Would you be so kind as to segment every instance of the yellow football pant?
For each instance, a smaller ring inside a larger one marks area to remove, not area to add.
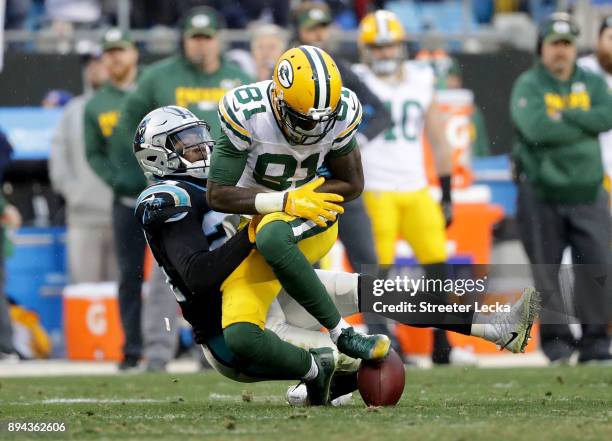
[[[222,284],[222,327],[225,328],[235,323],[244,322],[252,323],[264,329],[268,311],[272,302],[281,289],[280,283],[276,278],[272,269],[258,251],[254,250],[247,257]],[[257,226],[257,233],[265,225],[273,221],[280,220],[290,223],[298,243],[298,247],[310,263],[314,263],[326,255],[336,241],[338,231],[337,222],[325,227],[317,227],[313,222],[278,212],[266,215]]]
[[[380,265],[394,264],[396,241],[400,238],[406,240],[411,247],[419,264],[425,264],[445,262],[447,258],[445,223],[441,207],[432,197],[428,188],[412,192],[365,192],[363,199],[372,222],[374,238]]]

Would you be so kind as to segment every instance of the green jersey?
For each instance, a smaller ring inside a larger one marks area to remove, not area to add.
[[[514,155],[520,168],[534,187],[539,197],[549,202],[568,203],[589,203],[594,201],[601,187],[603,179],[603,169],[598,134],[612,128],[612,97],[603,79],[596,75],[576,67],[568,81],[559,81],[539,61],[535,66],[521,75],[514,85],[511,98],[511,113],[517,136],[514,149]]]
[[[214,73],[206,73],[182,56],[173,56],[153,64],[147,68],[139,79],[137,87],[126,99],[120,122],[119,132],[123,133],[126,138],[124,142],[131,144],[133,135],[140,120],[148,113],[156,108],[168,105],[176,105],[187,108],[210,125],[213,139],[217,139],[221,134],[220,126],[217,115],[219,101],[229,90],[252,81],[246,74],[235,65],[222,59],[220,68]]]
[[[131,147],[126,149],[123,145],[117,146],[112,140],[116,133],[116,129],[120,116],[120,111],[127,92],[110,83],[98,90],[86,104],[84,122],[86,156],[89,163],[96,174],[113,189],[115,196],[136,196],[144,187],[146,183],[143,175],[131,151]]]

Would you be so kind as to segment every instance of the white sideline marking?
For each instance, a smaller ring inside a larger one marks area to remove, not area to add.
[[[40,402],[42,404],[61,404],[84,403],[145,403],[149,403],[164,402],[164,400],[154,399],[107,399],[85,398],[55,398],[53,399],[47,399]]]
[[[41,377],[64,376],[85,376],[114,375],[118,374],[117,363],[113,362],[73,361],[58,359],[52,360],[36,360],[13,362],[0,362],[0,378],[21,377]],[[185,359],[171,361],[168,365],[168,373],[194,373],[199,371],[199,364],[197,360]]]
[[[243,401],[242,395],[238,394],[225,394],[211,393],[208,398],[212,400],[224,401],[239,402]],[[285,402],[284,396],[276,395],[253,395],[252,398],[253,401],[274,402]]]
[[[77,404],[82,403],[105,404],[135,403],[158,403],[167,402],[166,400],[152,399],[107,399],[85,398],[56,398],[52,399],[49,399],[33,401],[5,403],[5,404],[16,405],[26,405],[49,404]]]

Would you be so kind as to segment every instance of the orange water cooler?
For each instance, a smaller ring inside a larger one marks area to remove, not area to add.
[[[122,347],[124,338],[120,320],[116,282],[90,284],[68,285],[63,292],[64,328],[67,358],[73,360],[118,361],[122,359]]]

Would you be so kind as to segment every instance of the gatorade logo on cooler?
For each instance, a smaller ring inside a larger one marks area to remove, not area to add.
[[[108,325],[106,317],[106,313],[107,313],[105,304],[101,303],[93,303],[89,305],[86,314],[86,324],[89,331],[94,335],[103,335],[107,333]]]

